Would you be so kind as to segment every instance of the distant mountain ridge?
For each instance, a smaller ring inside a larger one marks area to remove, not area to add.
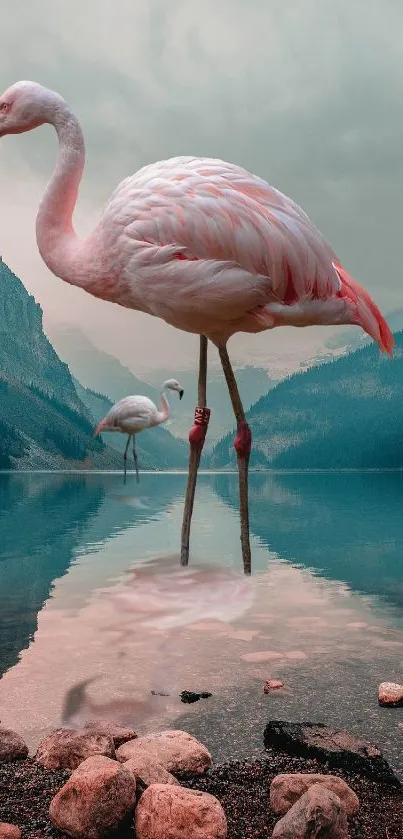
[[[167,426],[174,435],[187,441],[189,430],[193,422],[193,414],[197,399],[197,370],[177,371],[165,368],[158,368],[149,373],[150,381],[142,381],[115,357],[97,348],[82,331],[75,327],[60,327],[51,329],[50,336],[60,355],[68,365],[74,376],[91,391],[104,393],[110,400],[115,401],[128,395],[137,393],[145,395],[158,403],[160,396],[160,387],[165,380],[174,376],[180,380],[184,388],[185,393],[179,409],[172,399],[173,412]],[[207,381],[208,404],[212,412],[208,436],[206,440],[206,450],[231,427],[233,420],[233,411],[222,372],[210,368]],[[246,410],[274,385],[263,368],[246,366],[236,369],[237,380]]]
[[[253,405],[247,415],[253,435],[251,466],[290,469],[403,468],[403,330],[395,334],[396,346],[393,360],[381,355],[377,347],[373,344],[283,380],[270,392]],[[233,432],[217,443],[208,461],[210,468],[223,468],[234,465],[233,438]]]

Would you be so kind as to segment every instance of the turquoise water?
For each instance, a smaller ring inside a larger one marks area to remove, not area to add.
[[[240,603],[237,616],[225,623],[210,614],[203,620],[203,605],[164,641],[164,635],[148,631],[114,603],[113,593],[127,580],[127,571],[145,562],[147,586],[154,577],[154,569],[176,567],[186,476],[171,474],[142,474],[139,487],[131,477],[124,488],[121,475],[0,475],[0,720],[24,733],[32,749],[43,734],[60,724],[66,692],[82,679],[97,677],[88,690],[93,706],[111,703],[120,718],[137,717],[130,704],[133,697],[145,698],[154,684],[170,679],[170,690],[211,690],[213,696],[194,705],[162,708],[158,724],[187,728],[209,744],[216,760],[259,753],[265,721],[271,718],[318,720],[347,728],[374,741],[403,777],[403,709],[379,709],[376,691],[380,680],[403,681],[403,477],[398,473],[304,474],[258,474],[251,475],[250,487],[253,570],[253,602]],[[194,514],[191,563],[203,566],[208,561],[225,570],[241,569],[237,509],[237,476],[230,474],[200,476]],[[282,678],[285,690],[265,697],[261,686],[267,677]],[[156,720],[139,719],[139,731],[155,726]],[[167,589],[166,610],[177,609]],[[227,593],[226,609],[237,594]]]

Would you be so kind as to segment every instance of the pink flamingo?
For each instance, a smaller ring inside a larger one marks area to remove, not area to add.
[[[214,159],[179,157],[146,166],[117,186],[96,228],[86,240],[79,240],[71,223],[85,160],[84,140],[78,120],[61,96],[33,82],[21,81],[8,88],[0,98],[0,135],[25,132],[48,122],[55,127],[60,145],[56,166],[40,206],[36,224],[37,243],[42,258],[55,275],[97,297],[159,317],[176,328],[200,335],[199,401],[190,435],[190,462],[182,531],[181,563],[188,564],[190,526],[198,467],[209,418],[206,395],[207,338],[217,346],[237,422],[237,432],[234,443],[238,462],[242,551],[245,573],[251,573],[248,508],[248,467],[251,445],[250,432],[226,348],[229,338],[238,331],[255,333],[283,325],[358,324],[389,354],[394,343],[389,327],[366,291],[347,274],[336,255],[300,207],[260,178],[235,165]]]

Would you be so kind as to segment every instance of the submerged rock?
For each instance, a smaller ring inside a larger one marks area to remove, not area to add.
[[[192,704],[202,699],[206,699],[211,697],[213,695],[209,692],[200,692],[186,691],[182,691],[180,695],[181,701],[186,704]]]
[[[272,835],[273,839],[315,839],[319,837],[326,839],[348,839],[348,829],[346,813],[338,796],[320,784],[315,784],[289,809],[287,813],[276,825]]]
[[[227,824],[225,815],[220,803],[216,798],[208,793],[178,787],[159,784],[148,786],[136,808],[135,825],[137,839],[227,839]]]
[[[265,694],[269,694],[273,691],[278,690],[284,687],[284,682],[281,680],[274,679],[270,679],[265,682],[265,683],[263,687],[263,691]]]
[[[270,805],[272,810],[278,815],[284,815],[307,790],[312,786],[316,784],[322,785],[337,795],[344,807],[348,816],[355,816],[359,809],[359,800],[355,793],[344,780],[336,776],[330,775],[297,773],[293,774],[281,774],[274,778],[270,787]]]
[[[380,750],[371,744],[342,730],[330,728],[320,723],[294,723],[278,720],[272,720],[266,726],[264,732],[264,742],[265,748],[272,748],[294,756],[315,759],[332,767],[362,774],[370,778],[388,783],[397,786],[401,786],[400,782],[384,758]]]
[[[14,731],[10,729],[0,727],[0,763],[5,762],[12,762],[24,759],[28,756],[28,747],[22,737]]]
[[[66,783],[51,801],[49,813],[53,824],[60,830],[77,839],[100,839],[108,833],[115,831],[135,807],[136,783],[133,775],[115,760],[100,756],[95,756],[89,758],[79,765]]]
[[[140,737],[121,746],[116,753],[117,759],[122,762],[138,756],[145,753],[169,772],[186,772],[202,774],[212,765],[211,755],[205,746],[189,734],[180,730],[167,730],[157,734]]]
[[[403,706],[403,685],[389,682],[384,682],[379,685],[378,696],[379,705],[390,707],[399,707]]]
[[[64,769],[75,769],[84,761],[91,756],[98,755],[110,758],[115,758],[115,749],[112,737],[108,734],[103,733],[96,730],[88,729],[75,730],[69,729],[58,729],[47,737],[39,744],[35,758],[38,763],[51,770]]]

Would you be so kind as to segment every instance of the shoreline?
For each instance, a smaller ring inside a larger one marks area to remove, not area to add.
[[[201,775],[173,772],[182,786],[212,794],[222,804],[228,823],[228,839],[268,839],[279,817],[270,810],[269,791],[271,782],[279,773],[305,773],[337,776],[345,780],[358,797],[360,804],[359,814],[349,820],[349,839],[401,839],[403,820],[403,787],[399,779],[395,785],[385,779],[373,778],[352,769],[332,767],[318,759],[294,756],[276,748],[266,748],[260,757],[242,761],[233,760],[213,767]],[[49,817],[49,803],[70,776],[70,770],[47,770],[29,756],[23,760],[0,764],[0,820],[18,825],[22,833],[22,839],[41,839],[45,836],[55,839],[62,839],[66,836],[52,824]],[[115,833],[115,839],[136,839],[132,818]]]

